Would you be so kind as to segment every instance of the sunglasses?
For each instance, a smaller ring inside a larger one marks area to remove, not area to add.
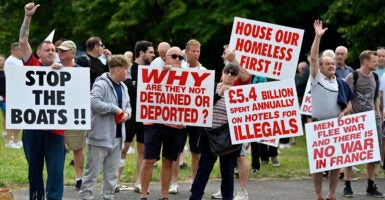
[[[174,54],[169,55],[167,56],[171,56],[172,59],[179,59],[180,61],[184,60],[184,57],[180,55]]]
[[[230,76],[236,76],[239,74],[237,73],[232,71],[226,70],[228,71],[224,71],[225,76],[226,75],[230,74]]]

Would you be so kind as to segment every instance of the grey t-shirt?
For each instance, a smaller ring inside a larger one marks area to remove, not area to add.
[[[349,86],[355,94],[351,102],[352,102],[352,112],[355,113],[365,112],[367,111],[374,110],[374,98],[376,86],[376,82],[373,73],[371,73],[367,76],[363,74],[359,71],[357,71],[358,73],[358,77],[356,83],[357,84],[354,84],[353,73],[350,73],[345,79]]]

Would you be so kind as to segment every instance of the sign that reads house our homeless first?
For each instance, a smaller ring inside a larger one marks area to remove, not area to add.
[[[299,136],[303,135],[301,116],[299,112],[298,98],[296,93],[294,80],[285,80],[281,81],[276,81],[258,84],[254,84],[232,87],[225,91],[225,97],[226,107],[232,142],[234,144],[282,138]]]
[[[278,25],[258,21],[236,17],[235,16],[229,45],[230,50],[235,50],[237,59],[242,67],[244,67],[249,73],[261,76],[280,80],[289,79],[294,79],[301,48],[304,32],[304,30]]]
[[[6,127],[9,129],[36,129],[51,130],[55,129],[66,130],[70,129],[81,130],[90,129],[90,95],[89,90],[90,86],[89,79],[89,69],[78,67],[64,67],[55,71],[49,67],[43,67],[13,66],[5,68],[6,78],[6,100],[7,104],[6,121]]]
[[[213,103],[214,84],[215,72],[212,70],[201,70],[174,68],[167,70],[146,66],[139,66],[137,95],[136,120],[138,121],[158,123],[180,124],[193,126],[212,127]]]
[[[361,164],[373,162],[380,160],[380,153],[376,127],[376,123],[374,111],[364,112],[345,116],[340,119],[336,118],[309,123],[305,124],[306,130],[306,138],[309,164],[311,173],[314,173]]]

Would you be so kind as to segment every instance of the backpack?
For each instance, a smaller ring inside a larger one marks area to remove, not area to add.
[[[379,86],[379,79],[378,75],[374,72],[372,72],[375,79],[376,85],[374,98],[376,98],[378,94]],[[356,70],[352,72],[353,74],[353,81],[354,81],[353,83],[355,88],[355,86],[358,78],[358,74],[357,70]]]

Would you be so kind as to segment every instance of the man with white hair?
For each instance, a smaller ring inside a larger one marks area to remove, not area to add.
[[[343,79],[351,72],[353,72],[353,68],[347,65],[346,66],[345,60],[347,59],[348,55],[348,51],[346,47],[344,46],[338,46],[335,50],[336,71],[336,72],[339,78],[343,78]]]

